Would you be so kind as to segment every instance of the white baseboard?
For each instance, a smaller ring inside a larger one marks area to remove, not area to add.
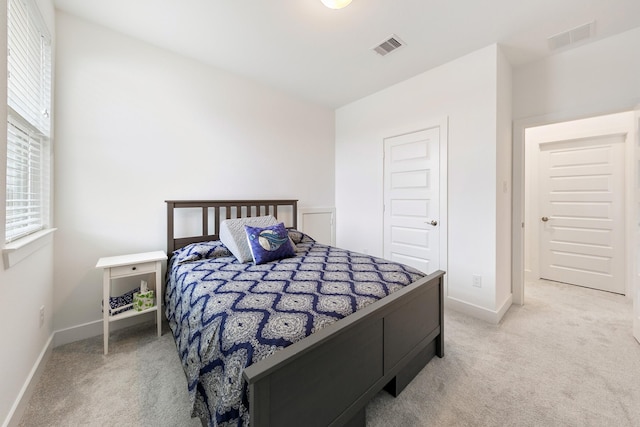
[[[42,374],[47,363],[51,356],[51,352],[53,348],[53,340],[55,333],[53,333],[49,338],[46,343],[30,372],[7,417],[3,424],[3,427],[14,427],[18,426],[35,388],[38,383],[39,379]]]
[[[506,313],[512,304],[513,297],[511,293],[498,310],[495,311],[466,302],[449,296],[445,298],[445,308],[450,308],[454,310],[471,316],[478,319],[494,324],[498,324]]]
[[[55,330],[53,345],[54,348],[69,343],[97,336],[103,334],[103,320],[98,320],[90,322],[56,331]],[[153,312],[147,313],[132,317],[123,319],[110,323],[110,331],[114,331],[148,321],[155,318],[155,311]]]
[[[513,303],[513,294],[509,294],[497,312],[497,323],[499,323],[507,312]]]
[[[101,319],[96,321],[90,322],[56,331],[54,335],[54,348],[66,344],[88,338],[102,334],[103,323]]]

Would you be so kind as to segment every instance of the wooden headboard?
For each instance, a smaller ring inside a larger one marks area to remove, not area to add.
[[[167,253],[170,257],[173,251],[192,243],[214,240],[218,240],[218,236],[220,223],[226,219],[230,219],[268,215],[272,215],[281,220],[278,216],[278,207],[285,207],[291,216],[285,226],[291,228],[297,228],[297,200],[167,200]],[[176,237],[176,211],[182,209],[195,209],[200,211],[201,234],[185,237]],[[211,215],[214,223],[210,224]]]

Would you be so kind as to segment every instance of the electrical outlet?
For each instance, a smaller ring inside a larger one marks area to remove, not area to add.
[[[45,320],[45,307],[44,305],[40,307],[39,314],[39,327],[42,328],[44,324]]]
[[[482,277],[479,275],[472,275],[472,286],[474,287],[481,288],[482,286]]]

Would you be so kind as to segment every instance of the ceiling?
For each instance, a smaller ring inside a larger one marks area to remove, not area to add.
[[[547,38],[595,20],[595,35],[584,43],[592,42],[640,26],[640,0],[355,0],[343,10],[330,10],[316,0],[53,0],[58,9],[150,43],[277,88],[295,96],[332,108],[344,105],[454,59],[494,43],[499,43],[513,65],[517,66],[554,53],[549,48]],[[407,45],[384,57],[374,53],[371,49],[394,33]]]

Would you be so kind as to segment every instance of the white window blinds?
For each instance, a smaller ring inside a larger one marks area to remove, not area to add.
[[[6,187],[6,208],[5,241],[10,242],[46,227],[49,215],[49,155],[51,92],[51,53],[50,38],[34,3],[30,0],[8,0],[8,77],[7,82],[9,115],[8,119]]]
[[[24,236],[43,228],[48,210],[44,208],[46,204],[42,196],[47,193],[43,187],[47,180],[44,177],[44,166],[45,155],[43,148],[42,138],[35,133],[26,131],[11,118],[8,123],[7,178],[6,240],[8,242]]]
[[[50,130],[50,121],[49,117],[51,86],[51,50],[49,37],[34,6],[22,0],[9,0],[8,5],[8,105],[27,122],[48,138]]]

